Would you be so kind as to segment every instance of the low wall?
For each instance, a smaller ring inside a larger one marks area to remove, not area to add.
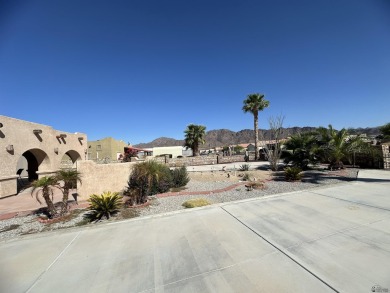
[[[390,143],[387,143],[382,145],[382,150],[384,165],[384,169],[390,170]]]
[[[208,165],[217,164],[223,164],[237,162],[245,162],[244,155],[223,156],[219,155],[220,156],[214,155],[209,155],[207,156],[186,157],[180,158],[157,157],[153,158],[153,159],[159,162],[167,164],[170,167],[179,167],[184,165],[187,166]],[[249,160],[254,160],[254,154],[249,156]]]
[[[81,161],[77,163],[77,169],[81,174],[82,184],[78,184],[77,192],[80,199],[84,200],[88,199],[90,195],[103,193],[104,191],[119,192],[123,191],[127,185],[127,183],[131,170],[135,163],[130,162],[128,163],[97,164],[92,161]]]

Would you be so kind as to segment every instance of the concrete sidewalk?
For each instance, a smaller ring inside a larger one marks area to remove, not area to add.
[[[260,199],[254,199],[146,218],[138,218],[122,222],[98,225],[91,228],[84,228],[25,236],[20,239],[0,243],[0,292],[209,292],[371,292],[373,285],[390,290],[390,171],[360,171],[359,181],[312,190],[279,195]]]

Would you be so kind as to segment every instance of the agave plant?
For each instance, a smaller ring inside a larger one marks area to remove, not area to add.
[[[105,218],[108,219],[113,215],[119,211],[122,205],[122,198],[118,192],[104,192],[100,195],[94,195],[96,194],[91,195],[88,201],[90,204],[89,210],[92,212],[88,215],[93,219],[99,220],[103,217],[107,217]]]
[[[294,167],[287,167],[285,170],[285,179],[288,181],[298,181],[302,179],[302,169],[298,168],[300,167],[296,167],[292,166]]]
[[[241,164],[239,170],[242,171],[249,171],[250,167],[250,165],[248,164],[243,164],[242,166]]]
[[[49,177],[45,176],[37,180],[32,183],[33,188],[31,192],[32,197],[35,194],[37,200],[41,205],[42,203],[39,197],[41,194],[44,199],[47,206],[50,217],[54,217],[57,216],[57,211],[54,205],[53,200],[53,187],[57,185],[57,181],[56,177],[51,176]]]

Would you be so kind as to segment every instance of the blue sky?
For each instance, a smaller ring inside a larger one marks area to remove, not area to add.
[[[270,102],[270,107],[260,114],[259,123],[261,128],[268,128],[268,117],[285,115],[284,126],[326,126],[331,123],[335,128],[380,126],[390,121],[390,0],[341,0],[273,1],[253,0],[143,1],[7,0],[0,0],[0,114],[51,126],[58,130],[87,133],[89,141],[110,136],[136,144],[149,141],[162,136],[182,139],[184,130],[189,123],[206,125],[207,130],[226,128],[235,131],[253,127],[253,116],[242,113],[242,103],[248,94],[262,92]]]

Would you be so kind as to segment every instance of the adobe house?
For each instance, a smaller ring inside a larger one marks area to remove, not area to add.
[[[86,160],[87,148],[87,135],[80,133],[71,133],[55,130],[52,127],[0,115],[0,197],[3,197],[17,194],[19,181],[22,176],[28,177],[29,182],[35,180],[43,176],[53,174],[61,168],[61,161],[71,161],[75,166],[78,160]]]
[[[116,140],[111,137],[107,137],[100,140],[94,141],[88,141],[88,155],[87,159],[96,161],[103,160],[107,160],[107,162],[116,161],[120,158],[118,157],[124,153],[124,149],[128,145],[122,140]]]

